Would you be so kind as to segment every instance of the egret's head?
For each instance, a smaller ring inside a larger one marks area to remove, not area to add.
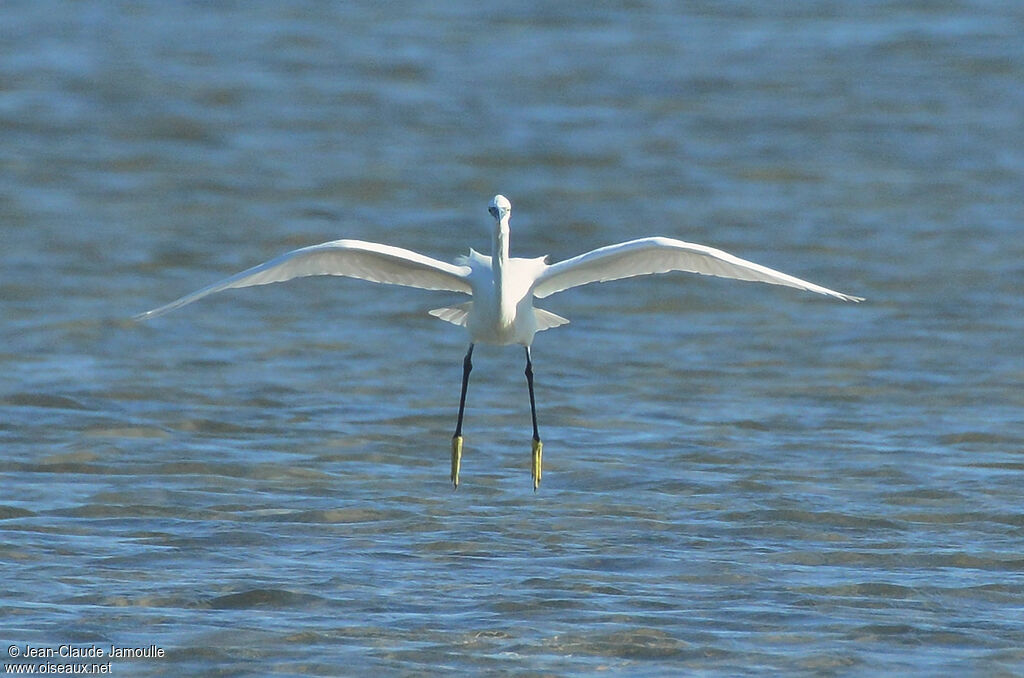
[[[511,204],[507,198],[500,194],[495,196],[489,204],[488,210],[498,223],[508,220],[511,210]]]

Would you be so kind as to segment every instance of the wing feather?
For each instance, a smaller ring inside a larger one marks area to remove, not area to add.
[[[859,302],[863,299],[838,292],[749,261],[711,247],[663,237],[649,237],[600,248],[547,267],[534,283],[533,294],[539,299],[576,286],[643,275],[680,271],[751,281],[782,285],[830,296],[847,301]]]
[[[300,277],[322,275],[346,276],[379,283],[392,284],[431,290],[443,290],[472,294],[468,278],[471,268],[441,261],[403,248],[355,240],[337,240],[292,251],[203,288],[160,307],[135,316],[135,320],[145,320],[159,316],[214,293],[229,289],[281,282]]]

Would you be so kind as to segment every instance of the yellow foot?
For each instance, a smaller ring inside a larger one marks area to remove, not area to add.
[[[453,436],[451,454],[451,480],[456,490],[459,484],[459,476],[463,444],[463,438],[461,435]]]
[[[532,446],[532,468],[531,466],[533,485],[534,491],[536,491],[541,481],[542,457],[542,442],[538,439],[534,439]]]

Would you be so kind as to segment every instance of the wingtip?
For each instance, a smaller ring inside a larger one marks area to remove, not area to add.
[[[171,309],[164,307],[158,307],[160,308],[153,309],[133,315],[131,319],[135,322],[139,323],[148,321],[159,316],[163,315]]]

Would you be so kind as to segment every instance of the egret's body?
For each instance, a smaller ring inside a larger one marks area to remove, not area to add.
[[[510,258],[509,253],[509,222],[512,205],[500,194],[493,199],[488,210],[495,219],[491,257],[474,251],[450,264],[403,248],[355,240],[339,240],[295,250],[197,291],[161,307],[136,316],[137,320],[150,319],[222,290],[279,282],[298,277],[317,275],[337,275],[425,289],[453,291],[470,295],[472,300],[461,305],[432,310],[430,315],[467,328],[471,341],[465,357],[458,421],[452,444],[452,483],[457,487],[462,448],[462,425],[474,343],[524,346],[533,426],[533,454],[532,473],[535,490],[539,484],[542,446],[537,426],[530,347],[536,332],[568,323],[567,319],[533,306],[533,301],[573,287],[641,275],[682,271],[789,286],[847,301],[862,301],[859,297],[843,294],[734,256],[710,247],[662,237],[644,238],[601,248],[555,264],[548,264],[545,258]]]

